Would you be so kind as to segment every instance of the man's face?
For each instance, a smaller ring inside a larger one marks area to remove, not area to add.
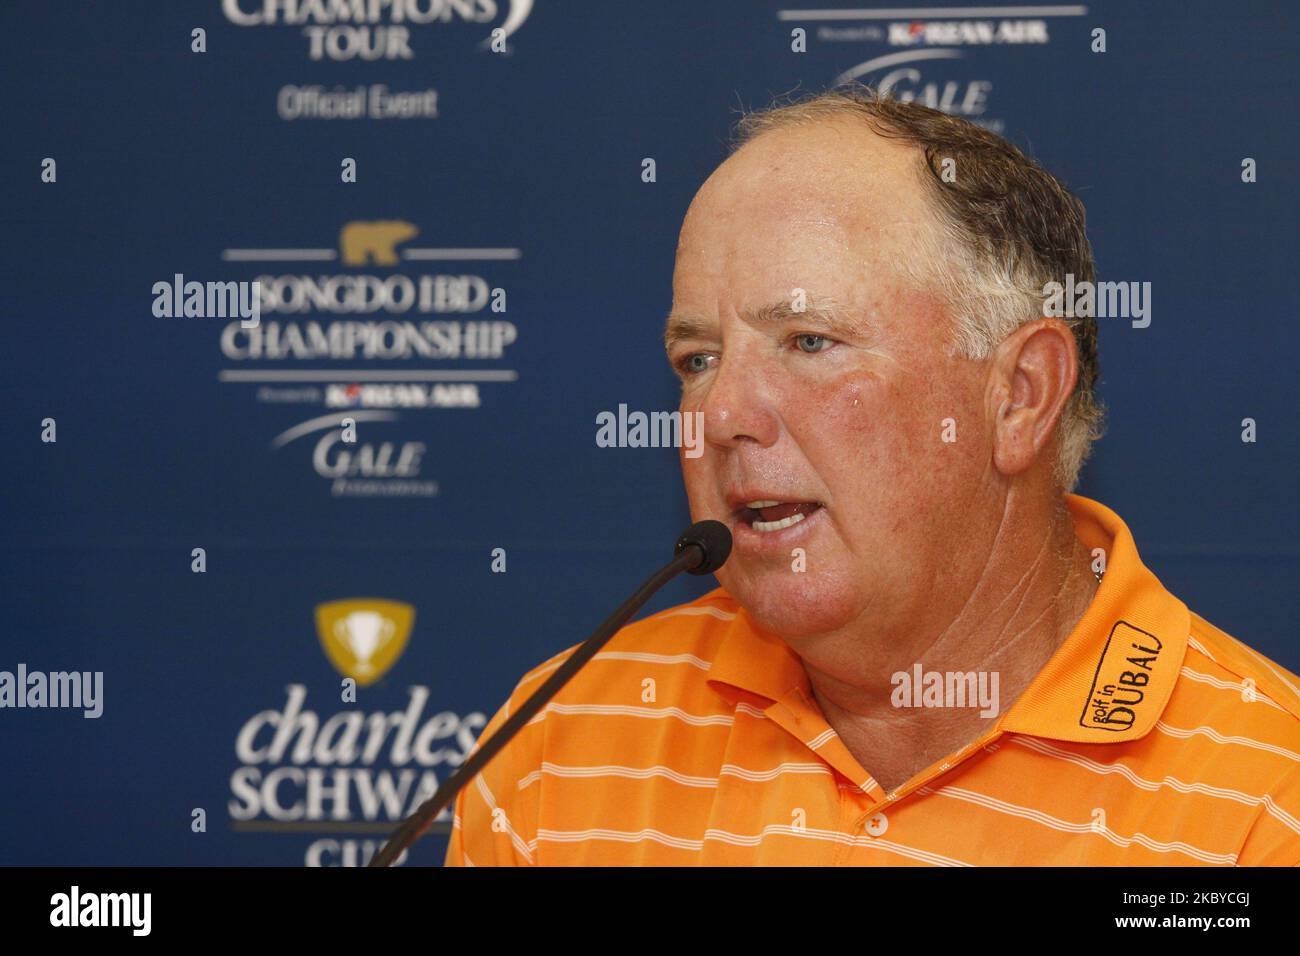
[[[734,552],[717,577],[763,626],[786,638],[819,634],[866,619],[888,627],[943,609],[943,582],[990,550],[977,516],[993,501],[984,364],[949,357],[947,308],[901,267],[917,259],[934,216],[924,203],[917,151],[840,121],[767,132],[741,149],[715,172],[694,199],[681,231],[674,274],[669,356],[683,382],[680,409],[704,414],[706,445],[700,458],[680,458],[693,519],[718,518],[733,530]],[[955,421],[956,442],[944,442],[945,418]]]

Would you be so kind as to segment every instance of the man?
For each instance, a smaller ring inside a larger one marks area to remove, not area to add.
[[[706,453],[681,460],[692,518],[726,521],[735,539],[717,591],[624,628],[459,796],[447,863],[467,865],[1297,865],[1300,853],[1300,679],[1194,615],[1143,566],[1127,526],[1102,504],[1069,494],[1099,426],[1095,320],[1044,316],[1045,285],[1095,279],[1081,204],[1054,178],[1001,139],[959,118],[849,88],[744,118],[737,148],[694,197],[680,235],[665,343],[682,384],[681,411],[704,414]],[[483,733],[486,740],[569,652],[527,673]]]

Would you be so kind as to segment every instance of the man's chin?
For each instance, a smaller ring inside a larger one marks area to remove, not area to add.
[[[850,624],[855,617],[858,602],[846,600],[844,594],[828,593],[826,589],[816,587],[813,582],[790,581],[787,576],[786,580],[722,582],[733,598],[744,607],[751,620],[764,630],[782,638],[797,638],[827,633]]]

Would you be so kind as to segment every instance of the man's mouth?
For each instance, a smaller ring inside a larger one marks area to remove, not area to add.
[[[763,499],[748,502],[738,510],[738,520],[747,524],[754,530],[760,532],[776,532],[797,524],[823,506],[820,502],[804,501],[782,501]]]

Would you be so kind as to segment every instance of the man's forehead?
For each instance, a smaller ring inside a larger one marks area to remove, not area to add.
[[[874,258],[895,259],[913,250],[918,234],[933,228],[934,220],[919,170],[919,150],[884,139],[864,128],[844,130],[842,123],[812,124],[766,132],[737,151],[701,187],[685,216],[676,252],[674,286],[713,284],[744,272],[747,281],[758,273],[793,272],[789,277],[764,276],[784,284],[787,277],[803,288],[828,279],[827,269],[842,274],[847,258],[860,263]],[[843,295],[845,289],[823,289]]]
[[[693,200],[680,235],[673,278],[674,306],[666,320],[665,343],[691,338],[717,338],[721,310],[759,328],[795,319],[847,334],[862,332],[862,317],[885,289],[903,278],[897,263],[914,259],[921,249],[918,240],[934,226],[919,172],[919,150],[880,136],[861,123],[838,120],[767,131],[742,147],[715,171]],[[796,303],[796,289],[804,290],[804,301]]]
[[[704,183],[692,205],[717,205],[740,201],[753,210],[788,208],[793,216],[802,208],[810,218],[826,218],[815,207],[825,206],[837,220],[849,219],[860,204],[874,205],[873,200],[887,200],[894,205],[908,205],[920,195],[922,154],[918,147],[878,134],[863,122],[840,117],[778,128],[762,133],[727,158]]]

